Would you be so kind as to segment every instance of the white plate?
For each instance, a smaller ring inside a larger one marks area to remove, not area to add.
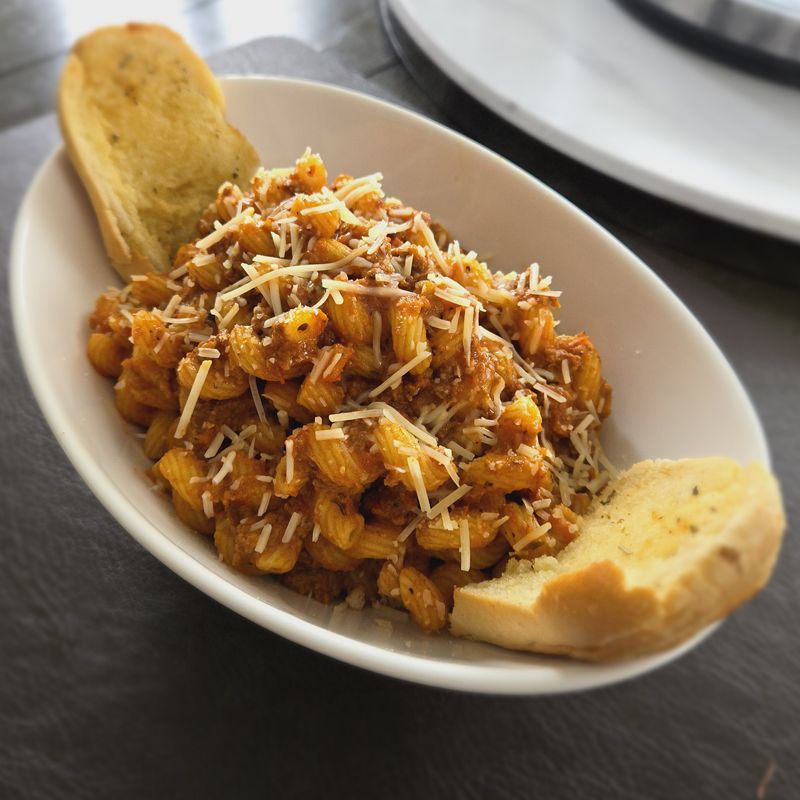
[[[401,25],[441,70],[487,107],[531,135],[582,162],[645,191],[724,220],[800,242],[800,160],[797,156],[797,133],[800,128],[800,93],[797,89],[739,71],[674,43],[634,18],[614,0],[561,0],[554,2],[459,0],[386,0]]]
[[[283,79],[236,78],[223,81],[231,120],[244,130],[270,165],[291,164],[307,144],[322,152],[330,172],[370,173],[381,169],[387,190],[432,213],[465,243],[490,256],[495,267],[513,268],[537,259],[564,292],[563,331],[588,329],[604,357],[606,373],[615,390],[614,413],[606,439],[609,452],[620,466],[647,456],[729,455],[743,462],[769,458],[761,428],[745,392],[716,346],[672,292],[623,246],[565,200],[517,168],[478,145],[422,117],[365,96],[324,85]],[[46,417],[73,464],[102,503],[141,544],[182,577],[232,609],[282,636],[347,662],[388,675],[447,688],[500,693],[548,693],[596,687],[641,674],[686,652],[709,631],[673,651],[615,664],[591,665],[510,652],[445,636],[425,636],[398,613],[391,631],[374,623],[383,612],[334,611],[263,578],[246,577],[219,563],[208,541],[182,526],[166,501],[151,491],[142,471],[148,464],[132,431],[115,412],[110,382],[95,374],[86,361],[87,315],[97,295],[116,280],[104,253],[90,206],[62,148],[47,159],[25,197],[15,229],[12,256],[12,299],[15,327],[27,374]],[[271,112],[274,108],[289,109],[277,125]]]

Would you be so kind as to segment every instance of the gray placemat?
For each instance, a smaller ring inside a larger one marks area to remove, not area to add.
[[[25,382],[11,333],[7,291],[0,293],[0,381],[3,405],[0,421],[0,507],[3,535],[0,563],[0,795],[6,797],[223,797],[255,792],[282,797],[506,797],[591,798],[754,797],[765,772],[774,769],[767,798],[799,796],[800,701],[797,688],[800,547],[790,537],[770,588],[682,661],[632,683],[584,695],[522,700],[464,696],[403,684],[342,665],[295,646],[235,616],[169,573],[110,518],[73,471],[43,420]],[[627,233],[624,238],[681,294],[722,345],[747,384],[764,419],[791,512],[796,517],[800,480],[796,411],[800,397],[800,329],[798,296],[700,264],[692,265]],[[38,165],[60,138],[51,115],[0,134],[0,250],[5,288],[11,230],[17,204]],[[332,60],[290,40],[261,40],[210,60],[219,74],[258,72],[312,78],[385,95]]]

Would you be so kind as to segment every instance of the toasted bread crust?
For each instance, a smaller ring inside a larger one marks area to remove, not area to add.
[[[742,493],[734,508],[722,509],[726,517],[719,532],[689,557],[678,573],[666,580],[653,574],[651,583],[639,572],[636,580],[629,580],[624,566],[610,559],[596,561],[579,570],[557,573],[523,601],[518,593],[504,596],[500,590],[488,593],[473,586],[456,590],[452,626],[453,633],[515,649],[562,655],[585,660],[604,660],[635,656],[673,647],[729,613],[755,594],[769,579],[779,548],[785,521],[779,491],[775,480],[761,465],[751,465],[741,475]],[[601,513],[596,507],[587,516],[586,525],[592,525],[592,516]],[[571,547],[580,549],[580,537]]]
[[[60,81],[57,103],[58,116],[62,134],[71,160],[88,194],[97,218],[106,251],[114,266],[126,280],[141,267],[143,271],[150,268],[149,261],[132,252],[121,233],[107,184],[95,177],[99,171],[91,150],[83,147],[80,129],[70,121],[80,116],[79,102],[84,70],[80,59],[74,51],[68,56]],[[137,268],[133,263],[138,262]]]
[[[124,280],[138,272],[168,270],[177,245],[192,237],[197,219],[214,197],[217,187],[236,170],[247,180],[259,165],[258,155],[243,135],[224,121],[224,99],[221,88],[208,67],[177,34],[164,26],[133,23],[99,29],[76,42],[64,68],[58,90],[58,116],[67,151],[89,195],[109,258]],[[113,147],[117,135],[135,139],[135,146],[121,152]],[[160,63],[149,75],[141,64],[154,64],[157,53],[168,53],[172,61]],[[170,170],[147,170],[151,155],[170,165]],[[193,113],[201,111],[201,124],[193,125]],[[125,66],[133,59],[138,59],[139,69]],[[121,97],[132,97],[131,104],[120,104]]]

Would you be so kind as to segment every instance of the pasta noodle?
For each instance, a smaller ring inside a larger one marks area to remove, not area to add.
[[[442,595],[435,583],[418,570],[412,567],[404,567],[399,574],[399,583],[401,598],[404,605],[421,629],[427,632],[432,632],[440,630],[446,622],[446,606]]]
[[[460,565],[450,562],[446,562],[435,568],[430,575],[430,579],[437,587],[448,609],[453,607],[453,596],[455,588],[485,580],[485,575],[479,569],[461,570]]]
[[[93,367],[103,376],[112,378],[119,377],[122,371],[122,362],[124,358],[124,350],[117,345],[110,334],[98,332],[93,332],[89,338],[87,346],[87,355]]]
[[[173,446],[175,429],[177,425],[178,417],[171,411],[158,411],[154,416],[147,430],[143,443],[143,450],[146,456],[153,460],[158,460]]]
[[[347,550],[353,545],[354,541],[364,530],[364,518],[357,510],[357,505],[352,496],[341,496],[335,492],[327,489],[320,489],[317,494],[314,506],[314,520],[319,527],[322,535],[332,543],[343,550]]]

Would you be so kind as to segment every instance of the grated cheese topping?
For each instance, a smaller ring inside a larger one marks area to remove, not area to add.
[[[258,417],[261,423],[267,423],[266,415],[261,397],[257,385],[255,376],[249,375],[249,387],[250,391]]]
[[[407,540],[416,529],[424,517],[421,513],[413,518],[413,520],[405,526],[398,536],[397,541],[402,543]]]
[[[212,360],[204,360],[198,369],[174,434],[174,438],[183,438],[187,429],[209,371],[212,364]]]
[[[285,443],[286,463],[286,479],[288,483],[292,482],[294,475],[294,441],[291,439],[287,439]]]
[[[283,544],[290,542],[303,516],[298,512],[293,512],[288,523],[281,540]]]
[[[249,208],[233,217],[224,224],[221,225],[205,237],[196,242],[196,247],[200,250],[206,250],[223,239],[229,231],[237,227],[246,219],[253,216],[254,212],[254,208]]]
[[[421,471],[419,460],[415,457],[408,457],[407,461],[409,473],[411,476],[421,511],[427,513],[431,510],[430,502]]]
[[[336,413],[329,415],[330,422],[341,422],[352,421],[361,419],[374,418],[385,416],[385,411],[381,408],[368,408],[350,412]]]
[[[462,519],[459,523],[460,547],[459,545],[460,561],[461,570],[467,572],[470,570],[471,556],[471,546],[469,532],[469,525],[468,520]]]
[[[377,297],[412,297],[416,295],[412,292],[394,287],[383,286],[377,287],[367,286],[348,281],[322,278],[322,286],[333,291],[342,292]]]
[[[547,522],[541,525],[536,525],[535,529],[530,533],[516,542],[513,546],[513,550],[518,553],[525,549],[528,545],[544,536],[552,527],[551,523]]]
[[[261,532],[257,541],[254,547],[255,552],[260,554],[264,552],[268,544],[272,529],[272,524],[266,523],[261,528]]]
[[[214,516],[214,508],[212,500],[210,491],[206,490],[201,494],[201,498],[204,515],[211,520]]]
[[[426,512],[428,518],[432,519],[446,511],[459,500],[465,496],[472,488],[470,485],[462,484],[461,486],[442,499]]]
[[[218,431],[215,435],[204,454],[205,459],[210,459],[215,457],[219,451],[220,448],[225,439],[225,435],[222,431]]]
[[[216,485],[220,484],[225,477],[233,470],[233,462],[237,454],[237,450],[233,450],[223,457],[221,466],[212,479],[212,483]]]
[[[316,440],[344,440],[348,438],[343,428],[330,428],[332,429],[317,430],[314,432]]]
[[[266,512],[268,508],[272,495],[272,490],[265,490],[262,495],[257,512],[257,517],[262,517]]]
[[[425,349],[397,370],[387,379],[369,392],[368,396],[372,398],[376,397],[384,392],[387,388],[393,388],[400,385],[402,377],[424,361],[430,358],[430,352]]]

